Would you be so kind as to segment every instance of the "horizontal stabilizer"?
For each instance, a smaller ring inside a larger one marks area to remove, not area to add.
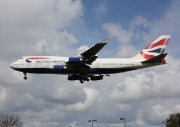
[[[167,53],[163,54],[161,54],[150,59],[146,60],[140,63],[153,63],[160,62],[166,57]]]

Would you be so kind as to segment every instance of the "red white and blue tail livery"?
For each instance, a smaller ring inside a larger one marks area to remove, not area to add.
[[[121,73],[122,72],[130,71],[143,68],[154,66],[161,65],[166,63],[165,56],[166,58],[167,53],[164,53],[166,47],[169,41],[170,37],[170,35],[162,35],[154,41],[132,58],[98,58],[97,53],[107,44],[110,39],[108,38],[103,41],[100,43],[98,43],[77,57],[76,56],[72,57],[49,56],[29,56],[23,57],[11,64],[10,67],[16,70],[24,73],[24,79],[27,79],[26,73],[50,74],[59,74],[68,75],[68,80],[78,80],[82,83],[85,81],[93,80],[94,81],[98,80],[102,80],[104,76],[109,76],[109,74]]]

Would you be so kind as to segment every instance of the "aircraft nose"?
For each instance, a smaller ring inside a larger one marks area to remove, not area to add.
[[[10,67],[13,68],[13,64],[10,64]]]
[[[10,66],[13,70],[15,68],[14,63],[10,64]]]

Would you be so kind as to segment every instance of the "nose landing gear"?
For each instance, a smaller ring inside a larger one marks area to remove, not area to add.
[[[23,71],[24,75],[24,80],[27,80],[27,76],[25,75],[28,75],[24,72]]]

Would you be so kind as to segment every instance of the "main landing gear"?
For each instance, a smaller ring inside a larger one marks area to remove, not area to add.
[[[79,79],[80,83],[82,83],[83,85],[84,81],[89,81],[89,78],[87,76],[83,76]]]
[[[24,80],[27,80],[27,76],[25,75],[28,75],[24,72],[23,71],[24,75]]]

